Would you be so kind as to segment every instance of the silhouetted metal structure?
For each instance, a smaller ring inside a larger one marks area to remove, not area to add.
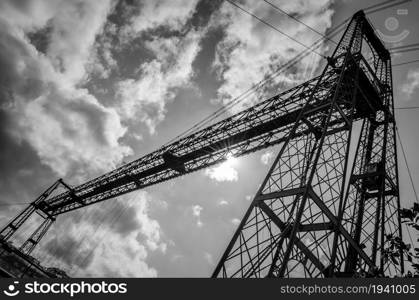
[[[45,220],[20,249],[29,255],[58,215],[211,166],[223,161],[232,154],[237,157],[280,143],[280,151],[215,270],[213,277],[318,277],[353,276],[357,274],[392,275],[403,273],[403,255],[401,251],[398,262],[386,259],[389,237],[401,237],[395,129],[390,55],[374,32],[364,13],[360,11],[354,15],[337,47],[320,76],[279,94],[237,114],[194,133],[113,171],[73,188],[59,180],[1,231],[4,240],[8,240],[33,212],[38,212]],[[51,193],[61,183],[69,190],[51,198]],[[355,120],[363,124],[358,135],[354,129]]]

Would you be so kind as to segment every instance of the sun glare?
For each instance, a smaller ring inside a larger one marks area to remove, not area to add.
[[[238,159],[231,154],[226,155],[226,160],[219,165],[215,167],[206,170],[205,173],[206,175],[215,180],[220,182],[223,181],[237,181],[238,179],[238,173],[236,169],[233,167],[237,165]]]
[[[237,163],[238,159],[237,158],[232,155],[234,154],[228,154],[226,158],[226,160],[223,164],[227,165],[228,166],[233,166]]]

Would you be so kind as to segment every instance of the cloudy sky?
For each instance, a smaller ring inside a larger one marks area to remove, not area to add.
[[[72,186],[99,175],[156,149],[262,79],[273,69],[305,48],[226,2],[210,0],[103,0],[99,1],[81,0],[5,0],[0,3],[0,224],[4,224],[60,176]],[[163,276],[209,276],[227,244],[278,149],[271,148],[248,157],[230,160],[225,164],[77,211],[60,216],[34,255],[47,265],[61,267],[72,276]],[[360,9],[381,2],[376,0],[333,1],[329,0],[270,1],[322,33]],[[368,16],[383,35],[389,47],[415,43],[419,2],[413,2]],[[263,1],[242,0],[241,5],[304,44],[311,45],[319,35],[277,11]],[[397,110],[396,117],[414,180],[419,183],[419,161],[415,150],[419,147],[419,110]],[[419,106],[419,63],[394,67],[395,102],[397,107]],[[284,74],[276,79],[276,91],[311,78],[325,61],[314,53],[298,63],[292,74]],[[399,156],[402,203],[407,206],[413,203],[414,196],[401,154]],[[419,58],[416,51],[393,57],[394,64]],[[251,97],[227,113],[232,113],[259,101],[264,97]],[[334,45],[324,44],[318,51],[330,53]],[[397,13],[398,8],[407,9],[407,14]]]

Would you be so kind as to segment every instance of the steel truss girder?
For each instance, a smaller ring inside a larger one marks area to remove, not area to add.
[[[142,188],[205,168],[223,161],[232,154],[237,157],[280,143],[286,139],[286,132],[290,129],[301,110],[316,79],[313,79],[260,103],[255,106],[217,123],[160,149],[148,155],[100,177],[74,188],[74,194],[66,193],[59,195],[44,202],[43,210],[52,214],[56,215]],[[184,172],[182,172],[170,162],[164,160],[165,153],[169,153],[183,163]],[[320,114],[324,108],[320,102],[312,105],[306,114]],[[320,98],[331,82],[324,81],[317,91],[316,97]],[[307,130],[298,134],[306,134],[311,130]],[[330,78],[335,75],[331,71]],[[343,120],[335,120],[341,123]]]
[[[324,112],[322,118],[310,119],[310,123],[322,128],[321,138],[314,133],[299,139],[294,136],[299,129],[307,123],[302,121],[304,113],[297,119],[294,127],[278,156],[236,233],[212,276],[223,276],[258,277],[273,276],[288,277],[287,270],[289,258],[299,259],[300,254],[318,270],[317,276],[323,277],[328,275],[328,268],[314,252],[302,240],[298,235],[302,231],[300,227],[318,222],[319,216],[324,214],[322,222],[332,222],[333,227],[311,228],[310,232],[327,230],[332,235],[338,231],[356,247],[348,232],[341,227],[336,218],[325,205],[322,199],[317,196],[312,187],[314,173],[309,171],[316,168],[322,146],[331,128],[333,119],[340,118],[341,113],[335,105],[338,98],[353,99],[353,94],[344,95],[334,88],[335,92],[329,95],[329,99],[324,99],[328,104],[328,110]],[[259,223],[256,219],[258,215],[262,215],[270,234],[271,240],[266,247],[266,239],[262,242],[250,240],[262,233],[262,228],[257,228]],[[303,217],[308,197],[317,205],[317,217]],[[342,130],[334,131],[333,135],[339,135],[351,129],[346,126]],[[233,270],[229,264],[230,260],[240,257],[240,263],[233,264]],[[272,234],[272,225],[267,222],[275,224],[280,233]],[[245,233],[247,226],[253,226],[251,233],[246,238]],[[343,87],[343,74],[335,79],[340,83],[339,87]],[[361,249],[357,248],[372,267],[373,265]],[[288,198],[292,199],[287,206],[282,203]],[[351,92],[356,91],[356,86],[352,84]],[[253,250],[256,246],[257,252],[252,254],[249,249]],[[260,209],[260,211],[254,212],[254,217],[250,217],[251,212]],[[278,173],[277,178],[273,178],[276,171]],[[265,203],[270,200],[270,205]]]
[[[390,58],[362,12],[355,15],[323,73],[318,79],[320,84],[331,69],[341,73],[331,85],[331,91],[321,102],[331,104],[320,120],[310,120],[300,117],[284,143],[275,161],[213,273],[213,277],[312,277],[353,276],[357,273],[367,273],[373,276],[379,274],[393,275],[387,271],[392,268],[399,272],[403,270],[403,261],[398,265],[388,261],[384,263],[383,253],[377,263],[377,247],[383,252],[385,232],[401,237],[400,226],[396,150],[395,145]],[[369,199],[391,197],[394,204],[390,207],[384,200],[377,200],[374,216],[363,220],[364,212],[359,207],[362,199],[350,196],[350,192],[359,180],[373,182],[377,175],[381,183],[379,190],[369,191],[361,186],[363,197]],[[361,117],[366,122],[373,121],[375,125],[383,127],[380,143],[373,134],[361,134],[352,172],[348,172],[349,154],[353,123]],[[358,160],[371,161],[367,156],[378,152],[389,161],[391,166],[367,175],[356,171]],[[364,250],[363,242],[371,237],[367,234],[361,235],[367,223],[375,223],[374,242],[370,250]],[[297,129],[302,126],[321,128],[321,133],[313,131],[304,138],[296,136]],[[342,118],[347,126],[338,131],[331,129],[335,118]],[[365,44],[371,49],[373,62],[368,62],[364,56]],[[386,230],[385,223],[392,219],[392,227]],[[344,74],[346,69],[352,76],[352,82]],[[379,229],[381,236],[381,245],[378,241]],[[368,140],[371,145],[367,146],[364,140]],[[364,149],[371,153],[365,156]],[[344,61],[337,59],[346,56]],[[348,190],[345,197],[345,185]]]
[[[63,181],[60,179],[55,182],[48,188],[34,201],[19,214],[11,221],[0,231],[0,235],[1,239],[5,241],[9,240],[24,223],[31,217],[34,212],[38,212],[42,215],[46,215],[39,210],[39,205],[47,199],[51,194]],[[48,214],[47,218],[52,216]]]
[[[47,215],[39,226],[31,235],[21,246],[19,249],[21,252],[27,255],[30,255],[36,246],[47,232],[55,220],[55,218]]]
[[[67,189],[72,189],[61,179],[59,179],[49,187],[36,199],[11,221],[0,231],[0,241],[5,242],[9,241],[29,218],[35,213],[39,215],[43,220],[39,226],[35,230],[23,243],[18,250],[27,255],[30,255],[56,219],[53,215],[47,213],[40,209],[41,204],[48,199],[57,188],[61,185]]]
[[[67,192],[43,202],[43,210],[53,215],[59,214],[108,199],[205,168],[223,161],[232,154],[237,157],[283,142],[287,139],[287,135],[301,111],[318,79],[316,78],[262,102],[248,109],[160,149],[140,159],[82,185],[75,187],[71,192]],[[330,70],[318,86],[313,96],[314,101],[305,107],[304,117],[307,127],[303,130],[298,132],[297,135],[305,135],[311,132],[317,133],[319,129],[311,127],[305,119],[311,116],[319,116],[327,109],[327,105],[321,101],[330,90],[334,80],[337,75],[336,70]],[[341,117],[332,121],[337,125],[333,130],[337,131],[347,126],[347,118],[341,109]],[[354,118],[361,118],[357,114]]]
[[[401,237],[395,132],[390,56],[361,11],[352,19],[322,75],[264,101],[250,108],[161,148],[139,159],[73,188],[59,181],[36,200],[0,232],[6,241],[35,211],[46,217],[42,223],[22,246],[21,251],[30,253],[45,234],[57,215],[193,172],[221,162],[232,154],[237,157],[271,146],[282,143],[281,150],[212,276],[233,277],[289,277],[297,275],[308,277],[350,276],[357,272],[381,273],[386,275],[390,271],[403,271],[402,252],[400,266],[385,260],[385,237],[388,233]],[[354,121],[363,119],[363,124],[351,173],[347,179],[350,143]],[[60,182],[69,190],[55,197],[48,197]],[[361,52],[365,44],[371,48],[372,62]],[[377,162],[379,168],[373,172],[365,173],[371,162]],[[365,243],[370,244],[370,249],[364,250]],[[369,227],[373,228],[372,233],[364,231]]]

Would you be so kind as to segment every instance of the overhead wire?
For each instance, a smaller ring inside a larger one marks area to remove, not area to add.
[[[374,10],[374,7],[382,6],[384,4],[389,3],[395,1],[390,0],[370,7],[366,9],[373,9],[373,10],[366,11],[366,14],[370,14],[398,5],[405,3],[412,1],[410,0],[400,1],[396,3],[393,3],[384,7],[381,7]],[[304,25],[310,29],[318,34],[323,35],[303,22],[292,16],[286,12],[275,5],[269,2],[270,1],[262,0],[267,3],[276,9],[287,15],[291,18]],[[417,45],[411,45],[404,47],[397,47],[397,52],[396,49],[390,49],[392,54],[397,53],[407,52],[419,50],[419,48],[411,48]],[[417,194],[414,185],[411,173],[407,163],[407,159],[405,153],[401,140],[400,140],[406,165],[408,167],[409,175],[412,185],[415,194],[416,200],[419,203]],[[405,62],[400,64],[392,65],[395,66],[403,65],[411,63],[418,62],[419,60],[415,60],[413,61]],[[419,107],[410,107],[408,108],[395,108],[398,109],[414,109]],[[336,42],[324,36],[324,38],[336,44]],[[409,229],[408,232],[411,243],[413,244]],[[398,132],[397,130],[397,134],[399,134]]]
[[[323,37],[325,39],[337,45],[338,43],[332,39],[328,37],[322,33],[310,26],[301,20],[295,17],[286,11],[282,9],[276,5],[266,0],[263,0],[264,2],[268,4],[272,7],[278,11],[279,11],[286,15],[290,18],[294,20],[308,28],[312,31]]]
[[[414,47],[416,48],[402,49],[394,51],[390,51],[390,54],[396,54],[410,52],[419,50],[419,47]]]
[[[394,50],[405,48],[415,47],[419,46],[419,43],[417,43],[413,44],[403,45],[395,47],[389,49],[389,51]]]
[[[289,62],[280,66],[276,71],[268,75],[263,79],[248,89],[237,97],[227,102],[227,103],[210,115],[197,123],[190,128],[178,135],[173,138],[164,145],[166,145],[179,138],[184,136],[189,133],[195,130],[198,130],[227,111],[228,109],[233,107],[240,103],[245,99],[251,95],[256,92],[261,88],[268,82],[272,80],[277,77],[281,73],[289,69],[299,60],[297,59],[303,58],[310,53],[303,53],[306,55],[298,55],[291,63]]]
[[[93,240],[98,232],[99,228],[101,228],[105,222],[108,216],[105,212],[100,219],[101,220],[85,220],[87,224],[88,223],[91,224],[93,228],[93,232],[86,232],[83,237],[82,237],[78,243],[77,248],[80,250],[81,245],[87,240]],[[113,212],[116,209],[117,205],[117,199],[112,199],[115,200],[110,202],[109,207],[102,207],[103,211],[109,211]],[[81,260],[81,256],[83,255],[83,251],[78,251],[73,259],[74,262],[77,262]],[[74,263],[71,267],[70,272],[75,272],[74,267],[76,267]],[[86,258],[83,258],[82,263],[78,265],[84,265],[85,261],[86,263]],[[103,202],[103,206],[106,206],[107,202]],[[91,215],[95,215],[92,211]],[[88,255],[87,256],[87,257],[91,255],[92,254]],[[94,225],[92,224],[97,223]]]
[[[263,1],[265,2],[288,16],[293,19],[307,27],[314,32],[322,36],[322,39],[318,40],[310,47],[309,47],[271,24],[252,13],[243,8],[232,1],[226,0],[226,1],[240,9],[242,11],[250,15],[271,28],[276,31],[289,38],[298,44],[304,47],[305,51],[297,55],[294,59],[283,65],[277,71],[283,71],[284,67],[286,71],[286,69],[292,66],[299,60],[301,55],[306,56],[311,52],[316,54],[322,57],[325,57],[315,50],[319,47],[324,40],[327,40],[337,44],[334,40],[311,27],[302,21],[292,16],[288,13],[277,6],[265,0]],[[218,117],[220,112],[222,112],[233,105],[250,92],[255,91],[268,81],[272,79],[273,75],[278,74],[275,72],[263,80],[262,80],[239,96],[228,103],[215,113],[211,115],[202,121],[197,124],[200,125],[205,122],[214,119],[214,117]],[[405,1],[401,1],[382,8],[378,8],[375,10],[367,12],[369,13],[373,13],[383,9],[387,8],[407,2],[411,1],[409,0]],[[347,22],[351,18],[348,18],[332,29],[330,33],[336,30]],[[393,1],[385,1],[385,2],[374,5],[365,9],[366,10],[374,8]],[[113,223],[117,221],[119,218],[123,212],[122,212],[114,219]],[[191,129],[196,128],[199,126],[194,125]],[[184,132],[190,132],[190,129]],[[177,137],[177,138],[183,135],[183,133]],[[98,226],[95,231],[96,232],[99,226]],[[335,34],[340,32],[336,31]]]
[[[394,109],[401,110],[406,110],[415,109],[419,109],[419,106],[413,106],[409,107],[397,107]]]
[[[412,238],[410,230],[411,228],[410,226],[406,224],[406,230],[408,234],[410,242],[411,242],[411,246],[413,246],[415,244]]]
[[[264,2],[268,4],[277,10],[285,14],[289,17],[302,24],[314,32],[322,36],[322,39],[315,41],[310,47],[302,43],[286,33],[264,20],[260,18],[254,14],[246,10],[232,1],[226,0],[226,1],[235,6],[244,12],[250,15],[271,28],[286,36],[297,43],[305,48],[305,49],[322,57],[325,57],[314,50],[316,47],[320,46],[319,43],[327,40],[337,44],[334,40],[318,31],[279,7],[268,1],[264,0]],[[398,5],[408,2],[411,2],[411,0],[405,0],[397,2],[395,0],[389,0],[362,9],[368,14],[369,14]],[[349,17],[343,21],[338,25],[332,29],[328,35],[332,36],[333,36],[340,32],[336,32],[332,35],[332,32],[336,30],[347,22],[351,18]],[[2,203],[0,205],[4,206],[15,205],[27,205],[31,203]],[[392,49],[397,49],[406,48],[414,46],[419,45],[419,43],[415,44],[397,47]],[[299,55],[305,54],[303,50],[303,52],[299,53],[295,58],[291,60],[292,62],[298,59],[300,59]],[[394,65],[395,66],[419,61],[419,60],[412,61]],[[268,79],[262,80],[256,84],[256,86],[270,79],[268,75]],[[392,2],[396,2],[391,4],[384,7],[379,7]],[[253,87],[248,90],[253,90],[256,88]],[[395,108],[398,109],[409,109],[407,108]],[[231,102],[226,105],[230,105]],[[283,64],[286,66],[287,64]]]
[[[105,213],[99,220],[93,220],[93,217],[97,217],[97,213],[90,207],[86,207],[84,212],[80,218],[84,223],[89,224],[93,227],[93,232],[87,232],[77,231],[76,235],[71,237],[75,242],[75,246],[70,250],[78,250],[71,258],[72,263],[69,270],[68,269],[68,274],[73,275],[75,271],[74,268],[79,266],[77,265],[83,265],[87,261],[83,257],[82,263],[78,263],[81,259],[81,255],[83,255],[83,251],[81,251],[80,246],[88,239],[93,239],[96,235],[97,231],[102,227],[106,220],[109,215]],[[45,265],[49,265],[57,259],[59,251],[59,248],[54,245],[53,249],[50,249],[50,254],[44,257],[45,261]],[[102,202],[103,205],[108,206],[103,208],[102,207],[103,211],[109,211],[113,212],[117,205],[116,199],[113,199],[116,201]],[[86,216],[86,211],[88,213]]]
[[[59,253],[59,249],[56,244],[53,244],[48,250],[45,246],[43,253],[40,253],[39,258],[39,260],[44,262],[44,265],[49,266],[54,266],[50,264],[53,263],[60,257]],[[79,219],[85,221],[90,219],[92,214],[90,209],[87,206],[82,212],[79,217]],[[82,231],[77,231],[76,235],[71,237],[75,241],[79,241],[82,234]],[[76,246],[74,246],[74,248],[78,248],[80,244]],[[70,251],[70,249],[67,250]]]
[[[401,65],[406,65],[419,62],[419,59],[415,59],[417,60],[413,60],[400,63],[396,64],[393,64],[392,67],[403,66]]]
[[[26,203],[0,203],[0,206],[14,206],[25,205],[29,205],[32,203],[28,202],[24,202]]]
[[[249,96],[256,92],[261,88],[268,82],[272,80],[280,74],[280,73],[289,69],[298,62],[302,58],[309,54],[309,52],[304,51],[303,56],[302,53],[298,54],[295,58],[280,66],[277,70],[272,73],[268,75],[257,83],[249,88],[243,93],[229,101],[224,105],[220,108],[208,116],[180,134],[176,136],[163,145],[169,144],[175,140],[179,139],[187,134],[200,129],[204,126],[224,113],[230,108],[234,107],[245,99]]]
[[[228,2],[255,18],[267,26],[287,37],[305,48],[305,50],[298,54],[295,58],[280,66],[278,70],[268,76],[225,105],[214,113],[196,124],[173,139],[170,142],[178,138],[195,129],[201,128],[203,124],[206,124],[222,114],[229,108],[237,104],[251,93],[256,91],[269,81],[276,77],[280,71],[285,71],[298,62],[301,58],[313,53],[322,57],[325,58],[325,56],[315,50],[326,40],[338,45],[331,37],[334,36],[340,32],[339,28],[348,22],[350,18],[346,19],[334,28],[326,35],[321,33],[304,22],[294,17],[277,6],[268,1],[263,1],[301,24],[305,26],[322,37],[322,38],[313,43],[310,47],[301,42],[264,20],[233,2],[229,0],[225,0]],[[92,247],[88,253],[84,258],[81,265],[83,265],[97,247],[102,241],[106,233],[104,233],[98,240],[95,247]],[[129,205],[128,205],[113,217],[110,225],[112,227],[126,211]],[[417,202],[418,201],[410,170],[407,164],[407,159],[405,155],[404,149],[399,136],[404,158],[409,171],[409,175],[416,198]],[[410,0],[403,1],[370,11],[367,13],[373,13],[377,11],[398,5],[403,3],[410,2]],[[105,220],[104,217],[97,225],[91,237],[94,237]],[[393,1],[391,0],[366,8],[366,10],[374,8]],[[408,46],[404,47],[396,47],[401,51],[412,51],[418,49],[411,49],[407,50]],[[394,65],[395,66],[416,62],[417,61],[412,61]],[[86,239],[85,235],[78,244],[80,245]],[[80,258],[81,252],[79,252],[76,259]],[[407,108],[395,108],[398,109],[409,109]],[[133,198],[128,201],[130,203]],[[19,204],[20,205],[24,205],[24,203]],[[116,200],[114,204],[116,206]]]
[[[407,168],[408,173],[415,198],[417,203],[419,203],[418,195],[417,195],[412,175],[410,170],[409,165],[407,161],[407,158],[401,137],[397,125],[396,128],[396,133],[398,137],[399,143],[401,147],[404,160],[405,164]],[[410,241],[412,246],[414,245],[414,242],[412,238],[410,230],[411,228],[406,223],[406,230],[408,234],[409,238]]]
[[[323,58],[325,58],[325,56],[315,50],[326,40],[327,40],[335,44],[337,44],[332,38],[323,34],[299,20],[270,2],[265,0],[263,1],[287,15],[293,19],[307,27],[321,36],[322,38],[314,43],[310,47],[301,42],[264,20],[252,13],[246,10],[232,1],[226,0],[226,1],[260,21],[262,23],[292,40],[306,49],[303,52],[299,53],[295,58],[285,64],[281,65],[277,70],[253,86],[237,97],[233,99],[212,114],[200,121],[165,144],[166,145],[174,140],[175,140],[196,129],[202,128],[203,124],[206,124],[219,116],[227,110],[237,104],[251,93],[256,91],[269,81],[273,79],[280,72],[286,70],[292,66],[303,57],[311,53],[318,55]],[[366,8],[366,10],[373,9],[367,13],[372,13],[411,1],[412,0],[406,0],[391,4],[387,6],[375,9],[375,8],[394,1],[391,0]],[[84,257],[82,265],[84,263],[102,241],[106,233],[96,242],[96,247],[92,247],[89,253]],[[110,224],[111,227],[126,212],[128,205],[127,206],[116,215],[115,215]],[[333,36],[342,30],[335,31],[340,27],[348,22],[350,17],[330,31],[332,32],[336,31]],[[417,200],[417,195],[409,169],[409,174],[415,193]],[[407,166],[407,161],[403,148],[403,155]],[[93,235],[96,235],[99,226],[97,226]],[[408,109],[406,108],[395,108],[398,109]],[[133,199],[132,197],[129,202]]]
[[[402,151],[402,152],[409,177],[416,201],[419,205],[419,200],[413,180],[413,179],[410,168],[408,163],[407,158],[401,137],[397,125],[396,127],[396,131],[398,138]]]
[[[416,44],[412,44],[400,46],[394,47],[389,49],[389,52],[392,54],[396,54],[408,52],[415,51],[419,50],[419,43],[414,43]]]
[[[260,81],[256,84],[237,97],[231,100],[224,105],[220,108],[202,120],[198,122],[176,136],[163,145],[164,147],[172,142],[200,129],[204,126],[212,121],[225,112],[230,108],[233,107],[239,103],[249,95],[256,91],[268,81],[272,80],[271,76],[283,71],[281,67],[273,73],[267,76],[267,78]],[[395,0],[390,0],[367,7],[363,9],[366,14],[370,14],[411,1],[411,0],[397,2],[383,7],[379,7]],[[314,46],[319,42],[324,42],[325,36],[329,36],[328,39],[332,40],[332,32],[338,30],[342,26],[346,24],[351,18],[350,16],[344,20],[338,25],[333,28],[328,34],[322,35],[322,39],[318,40],[309,47],[305,46],[305,51]],[[261,19],[255,15],[251,13],[246,11],[247,14],[249,14],[268,26],[272,28],[275,27],[271,24],[265,24],[269,23]],[[233,1],[225,0],[237,7],[240,7],[232,2]],[[316,31],[315,29],[302,22],[306,26],[310,28],[311,30]],[[296,61],[302,52],[295,57]],[[333,34],[333,36],[341,31],[341,29]],[[285,34],[280,30],[275,30],[283,34]],[[245,11],[246,9],[240,8],[241,11]],[[303,54],[308,55],[308,52]],[[316,50],[320,45],[318,44]],[[376,8],[376,9],[371,11],[370,10]],[[286,64],[283,65],[285,68]],[[289,37],[286,33],[285,35]]]
[[[335,44],[338,44],[328,36],[321,33],[300,20],[291,15],[277,6],[268,1],[264,0],[264,2],[285,14],[291,18],[307,27],[314,32],[320,35],[323,39],[318,40],[314,43],[310,47],[301,42],[269,23],[250,12],[247,11],[232,1],[226,0],[228,2],[237,7],[241,10],[252,16],[281,34],[286,36],[306,49],[303,52],[299,54],[293,59],[280,67],[278,71],[286,70],[300,60],[302,54],[304,57],[311,53],[318,55],[324,58],[325,56],[314,50],[321,46],[321,43],[327,40]],[[266,78],[260,81],[256,85],[256,90],[254,85],[238,97],[232,100],[238,99],[249,92],[257,90],[259,88],[268,81],[273,79],[273,75],[278,74],[275,72]],[[416,191],[408,164],[403,145],[397,128],[396,127],[404,158],[417,202],[419,203],[418,197]],[[413,48],[411,47],[419,45],[419,44],[396,47],[389,50],[393,53],[399,53],[419,50],[419,47]],[[373,10],[367,13],[372,13],[397,5],[412,1],[410,0],[400,1],[400,2],[391,4],[391,5]],[[113,218],[112,225],[126,212],[127,206],[126,208]],[[27,205],[31,203],[1,203],[0,206]],[[216,112],[224,111],[233,104],[238,101],[231,101]],[[394,1],[390,0],[370,7],[365,10],[372,9],[381,5]],[[399,66],[412,63],[419,62],[418,60],[411,61],[393,65],[394,66]],[[347,22],[349,18],[334,28],[331,32],[335,30]],[[418,107],[402,107],[394,109],[417,109]],[[95,234],[103,222],[99,222],[93,234]],[[84,258],[85,261],[91,254],[91,253]],[[86,237],[84,237],[79,244],[80,245]],[[210,119],[215,116],[220,116],[218,115],[213,115]],[[336,31],[334,35],[341,31]],[[104,238],[102,237],[99,242]]]
[[[384,1],[370,6],[363,9],[364,11],[373,9],[386,4],[388,3],[395,2],[395,0],[386,0],[388,1]]]
[[[319,55],[313,48],[310,48],[305,45],[284,32],[275,27],[259,18],[255,15],[250,13],[252,15],[260,21],[280,33],[295,41],[297,43],[301,45],[311,52],[314,52]],[[7,206],[14,205],[26,205],[31,203],[22,203],[16,204],[8,203],[4,203],[0,205]],[[55,256],[58,249],[52,249],[48,256],[51,258]],[[262,84],[263,83],[273,78],[269,77],[265,79],[260,82],[256,85],[256,88],[259,88]],[[285,67],[289,67],[293,65],[293,64],[288,62],[288,63],[283,66]],[[121,212],[121,214],[114,219],[113,223],[117,221],[123,212]],[[300,58],[301,58],[300,55],[297,55],[294,60],[295,61]],[[95,232],[97,231],[99,227],[102,222],[99,222],[98,226],[96,227]],[[249,92],[252,90],[256,90],[254,86],[247,91]],[[234,102],[229,103],[231,104],[227,104],[227,108],[233,104]],[[318,41],[312,45],[315,46],[319,41]],[[234,5],[238,7],[238,5],[233,4],[235,3],[229,2]],[[84,241],[85,237],[80,240]],[[225,107],[222,109],[226,109]],[[244,96],[246,93],[245,91]]]
[[[268,22],[258,17],[258,16],[247,10],[233,1],[229,0],[225,0],[242,11],[258,20],[262,23],[276,31],[287,37],[305,48],[315,53],[320,56],[320,57],[325,58],[322,54],[316,51],[311,49],[306,45],[293,37],[290,35],[279,29],[275,26]]]
[[[396,6],[409,2],[413,1],[411,0],[404,0],[397,2],[393,0],[394,1],[385,1],[385,2],[374,5],[363,10],[367,13],[368,10],[368,14],[370,14],[386,9],[391,8],[395,6]],[[383,7],[380,7],[379,6],[383,5],[389,2],[396,2]],[[375,10],[373,8],[375,7],[379,7],[379,8],[375,9]],[[371,9],[373,9],[374,10],[370,10]]]
[[[127,201],[128,203],[116,214],[114,214],[114,218],[110,219],[109,227],[112,228],[115,224],[127,211],[134,199],[136,199],[136,195],[134,195]],[[88,259],[102,242],[105,237],[107,233],[105,230],[104,233],[100,236],[96,242],[93,247],[91,247],[87,254],[84,257],[80,265],[84,265]],[[95,234],[96,235],[97,234],[97,230],[96,229]],[[117,201],[117,199],[115,199],[115,204]]]
[[[320,46],[320,40],[315,42],[312,47],[314,48],[312,48],[308,47],[300,42],[296,40],[287,34],[276,28],[275,28],[266,22],[258,18],[259,20],[277,31],[293,40],[299,44],[303,46],[308,50],[317,54],[315,50],[314,46]],[[51,252],[49,256],[49,261],[54,257],[56,256],[56,251],[57,253],[58,249],[51,249]],[[273,77],[269,76],[265,79],[260,82],[256,85],[256,88],[260,88],[261,84],[265,82],[272,79],[272,78]],[[112,222],[112,224],[116,222],[121,216],[124,212],[123,210]],[[283,65],[283,67],[288,68],[294,64],[289,62]],[[98,225],[94,231],[94,236],[101,224],[104,220],[98,224]],[[296,56],[292,62],[297,60],[301,58],[301,54]],[[82,240],[78,243],[79,245],[78,246],[85,240],[86,236],[81,239]],[[84,262],[91,254],[90,252],[84,259]],[[248,91],[255,90],[255,87],[251,87]],[[235,103],[233,101],[230,105]],[[226,110],[226,107],[222,108]],[[79,253],[78,257],[81,254]],[[257,18],[255,15],[254,16]],[[229,104],[227,107],[228,108]]]
[[[202,120],[198,122],[188,129],[184,131],[167,142],[163,146],[167,145],[191,132],[198,130],[208,123],[224,113],[230,108],[233,107],[245,99],[250,95],[255,92],[262,87],[268,82],[272,80],[281,73],[289,69],[297,63],[303,58],[313,52],[308,50],[316,49],[322,45],[324,38],[317,39],[309,48],[311,49],[305,49],[301,52],[297,54],[294,58],[281,65],[278,69],[271,73],[266,76],[243,93],[238,96],[234,98],[217,110]],[[350,20],[348,18],[335,27],[329,31],[328,35],[332,37],[340,33],[344,29],[342,26],[346,24]]]
[[[51,247],[49,249],[45,248],[43,250],[44,253],[39,253],[39,260],[44,262],[44,265],[49,265],[55,261],[60,258],[60,250],[58,246],[54,244],[49,246]],[[95,212],[90,207],[86,207],[82,212],[78,218],[82,221],[88,223],[92,223],[92,218],[96,216]],[[82,243],[86,238],[87,233],[80,230],[70,237],[75,241],[75,243],[71,250],[78,249]],[[71,271],[73,267],[71,265],[69,272]],[[72,261],[76,261],[72,256]],[[103,220],[102,221],[97,224],[100,224]]]
[[[309,63],[307,63],[303,72],[301,72],[302,74],[301,79],[312,78],[315,70],[315,65],[314,67],[315,61],[313,54],[310,54],[309,60],[310,59]]]
[[[296,56],[293,60],[289,61],[278,69],[282,70],[284,68],[289,68],[302,58],[300,57],[305,55],[307,53],[314,53],[318,54],[313,49],[315,46],[319,47],[323,41],[320,39],[315,42],[311,47],[303,46],[307,49]],[[251,88],[241,95],[242,96],[246,95],[247,93],[251,91],[261,87],[261,85],[267,81],[271,80],[274,74],[279,72],[275,72],[275,73],[262,80],[257,84]],[[93,252],[97,246],[103,239],[105,234],[96,242],[96,247],[92,247],[90,252],[84,257],[82,264],[83,265],[85,261]],[[111,222],[111,226],[126,212],[127,208],[127,207],[120,211],[118,215],[115,216]],[[222,108],[223,110],[227,108],[237,101],[233,101],[228,104]],[[338,33],[337,29],[344,24],[344,21],[341,25],[337,26],[334,30],[336,35]],[[97,231],[100,226],[97,226],[93,234],[95,236]],[[290,36],[280,31],[283,34],[289,37]],[[212,117],[217,116],[217,115],[212,115]],[[83,237],[82,241],[85,239]]]

